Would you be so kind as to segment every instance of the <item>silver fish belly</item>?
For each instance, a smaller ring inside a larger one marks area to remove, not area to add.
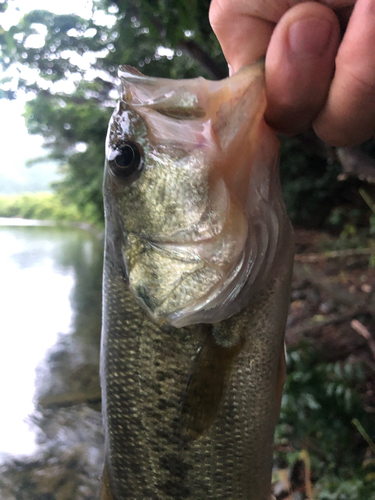
[[[278,144],[262,119],[265,105],[263,71],[259,64],[221,82],[208,82],[203,79],[176,81],[143,77],[135,70],[123,66],[120,71],[123,87],[122,97],[110,124],[107,142],[105,182],[106,240],[103,289],[104,293],[101,368],[106,455],[101,496],[103,500],[185,499],[204,500],[270,500],[273,435],[278,418],[282,386],[285,373],[283,340],[288,306],[293,255],[292,232],[281,197],[277,168]]]

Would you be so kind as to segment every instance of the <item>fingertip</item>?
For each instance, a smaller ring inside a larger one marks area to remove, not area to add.
[[[275,23],[264,17],[265,13],[262,14],[262,9],[268,10],[265,5],[259,6],[257,1],[245,3],[237,2],[224,2],[217,0],[212,0],[210,5],[209,16],[210,23],[215,34],[221,46],[227,62],[234,73],[243,67],[256,61],[265,55],[270,38],[274,29]]]
[[[330,87],[329,95],[324,107],[314,121],[313,125],[316,132],[324,141],[335,146],[342,146],[355,145],[365,141],[373,136],[375,131],[375,60],[374,56],[375,38],[375,0],[358,0],[355,6],[342,42],[338,51],[336,62],[335,74]]]
[[[266,120],[274,129],[287,134],[295,134],[307,128],[323,106],[328,94],[329,87],[334,69],[334,61],[340,39],[340,32],[338,20],[332,10],[314,2],[308,2],[294,6],[284,15],[275,29],[269,45],[266,57],[266,76],[268,107],[266,113]]]

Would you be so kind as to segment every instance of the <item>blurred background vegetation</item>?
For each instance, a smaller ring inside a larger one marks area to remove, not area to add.
[[[32,11],[8,30],[0,29],[0,65],[4,76],[0,81],[0,98],[15,99],[22,94],[27,93],[25,116],[29,133],[42,135],[45,139],[46,159],[59,162],[62,178],[54,184],[54,194],[1,197],[0,202],[0,216],[64,220],[82,220],[101,226],[103,219],[102,196],[102,179],[104,159],[104,144],[108,121],[117,98],[117,66],[128,63],[148,75],[175,78],[203,77],[218,79],[227,76],[227,66],[208,21],[209,0],[94,0],[91,19],[70,15],[58,15],[45,11]],[[304,470],[304,488],[296,499],[308,496],[306,488],[307,474],[315,484],[314,498],[322,500],[375,500],[374,413],[369,412],[362,397],[363,385],[367,379],[361,362],[357,360],[322,360],[315,345],[307,346],[298,345],[289,350],[288,367],[290,373],[283,402],[281,420],[277,435],[279,466],[298,476],[298,463]],[[329,249],[334,250],[368,244],[368,237],[375,233],[375,142],[370,141],[361,147],[335,149],[323,143],[310,131],[300,136],[281,139],[281,176],[286,204],[292,221],[299,227],[330,230],[339,237]],[[0,0],[0,11],[4,12],[10,2]],[[43,37],[43,44],[32,43],[34,36]],[[18,69],[8,77],[10,68]],[[30,70],[25,78],[24,68]]]
[[[103,220],[101,188],[104,158],[104,141],[108,121],[117,97],[117,66],[122,63],[133,65],[148,75],[176,78],[188,78],[200,75],[214,80],[227,76],[227,66],[217,41],[211,30],[208,20],[209,0],[176,0],[172,1],[138,0],[94,0],[92,18],[86,19],[73,15],[58,15],[45,11],[31,11],[18,24],[0,32],[0,56],[3,75],[12,67],[32,70],[26,78],[22,70],[14,77],[4,76],[0,83],[0,96],[13,100],[23,91],[28,95],[25,117],[30,133],[43,135],[49,159],[60,162],[63,178],[54,188],[67,200],[74,201],[82,210],[88,203],[94,205],[93,222]],[[374,142],[370,140],[363,150],[349,148],[338,151],[322,143],[311,132],[298,137],[282,139],[281,162],[281,175],[285,197],[290,216],[295,224],[312,227],[332,226],[341,229],[348,223],[361,227],[368,227],[371,210],[357,188],[364,186],[372,198],[374,191],[368,182],[375,179]],[[9,2],[2,0],[0,6],[4,12]],[[35,35],[43,38],[42,44],[35,44]]]

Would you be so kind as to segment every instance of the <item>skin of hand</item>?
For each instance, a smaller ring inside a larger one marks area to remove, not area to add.
[[[302,2],[298,0],[212,0],[210,8],[210,23],[221,45],[231,72],[235,72],[265,55],[267,102],[266,121],[278,132],[291,135],[304,131],[311,125],[322,140],[336,147],[358,144],[370,138],[375,133],[375,0],[323,0],[319,2]]]

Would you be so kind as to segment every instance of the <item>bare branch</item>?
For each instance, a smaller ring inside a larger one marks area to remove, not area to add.
[[[342,313],[330,315],[319,321],[314,321],[310,318],[293,327],[287,329],[286,334],[286,339],[289,344],[293,339],[297,338],[298,339],[303,336],[307,336],[312,333],[316,330],[331,325],[344,323],[351,320],[356,316],[362,312],[356,307],[354,307],[348,311],[350,312],[343,314]]]
[[[369,256],[375,253],[375,246],[370,248],[357,248],[341,250],[334,251],[330,251],[318,253],[312,253],[301,255],[295,255],[295,261],[303,263],[312,263],[319,262],[331,259],[358,256],[363,256],[361,255]]]
[[[179,48],[185,52],[202,66],[212,78],[216,79],[220,79],[224,78],[228,76],[216,62],[193,40],[187,40],[181,39],[178,44]]]
[[[361,322],[355,319],[351,321],[351,325],[352,329],[356,331],[359,334],[366,339],[375,361],[375,341],[374,341],[370,332]]]

